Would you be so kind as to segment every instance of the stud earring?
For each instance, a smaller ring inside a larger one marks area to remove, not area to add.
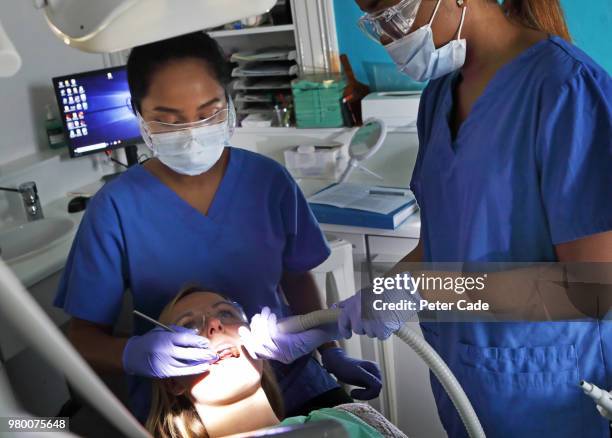
[[[459,7],[463,7],[464,3],[464,0],[456,0],[456,2]]]

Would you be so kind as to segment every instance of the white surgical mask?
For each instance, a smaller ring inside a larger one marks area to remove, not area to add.
[[[441,0],[438,0],[430,22],[417,30],[385,46],[387,51],[400,70],[414,80],[421,82],[438,78],[459,69],[464,65],[466,54],[466,40],[461,38],[461,32],[465,17],[467,6],[463,7],[460,25],[456,39],[437,49],[434,44],[433,35],[431,26],[440,6]]]
[[[187,127],[179,124],[180,128],[164,132],[152,133],[149,124],[160,122],[146,122],[138,115],[141,133],[146,145],[160,161],[171,169],[180,174],[192,176],[199,175],[209,170],[220,159],[225,146],[229,145],[229,140],[233,132],[235,121],[235,112],[230,100],[227,109],[221,111],[227,112],[220,122],[208,122],[212,118],[198,122],[192,123]],[[220,118],[219,114],[212,117]]]

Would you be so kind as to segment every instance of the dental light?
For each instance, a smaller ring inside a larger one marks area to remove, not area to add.
[[[46,21],[53,33],[67,45],[86,52],[97,53],[107,53],[129,49],[133,47],[195,31],[202,30],[266,12],[275,5],[275,0],[105,0],[33,0],[34,7],[44,11]],[[15,75],[21,67],[21,58],[0,22],[0,77],[9,77]]]
[[[456,378],[443,360],[432,347],[421,337],[405,325],[394,333],[416,352],[419,357],[426,363],[445,389],[451,399],[463,422],[470,437],[475,438],[485,438],[485,433],[469,400]],[[336,322],[340,314],[340,309],[324,309],[307,314],[290,317],[278,323],[279,331],[285,333],[298,333],[328,323]]]
[[[274,6],[277,0],[103,0],[34,0],[35,7],[44,11],[46,20],[53,33],[65,43],[82,51],[98,53],[113,52],[195,31],[214,27],[250,16],[264,13]]]

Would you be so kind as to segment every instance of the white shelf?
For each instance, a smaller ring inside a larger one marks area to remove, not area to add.
[[[253,134],[270,135],[274,134],[283,135],[287,134],[294,135],[304,135],[326,138],[334,136],[334,140],[339,135],[352,132],[353,128],[346,127],[330,128],[298,128],[294,126],[290,127],[236,127],[235,130],[236,134]]]
[[[295,28],[293,24],[287,24],[289,25],[264,26],[240,29],[212,31],[208,33],[212,38],[229,37],[259,34],[265,33],[284,32],[294,31]]]

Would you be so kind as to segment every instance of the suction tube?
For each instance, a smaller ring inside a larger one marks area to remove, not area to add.
[[[584,381],[580,381],[579,386],[583,389],[584,393],[590,397],[596,404],[597,409],[602,416],[612,421],[612,393],[607,392],[598,387],[594,384]]]
[[[466,394],[448,366],[432,347],[419,335],[404,325],[394,334],[411,347],[428,366],[440,382],[451,399],[463,422],[470,437],[475,438],[484,438],[485,434],[477,416]],[[304,315],[300,315],[288,318],[278,323],[278,330],[283,333],[296,333],[328,323],[336,322],[340,314],[341,309],[326,309],[317,311]]]

